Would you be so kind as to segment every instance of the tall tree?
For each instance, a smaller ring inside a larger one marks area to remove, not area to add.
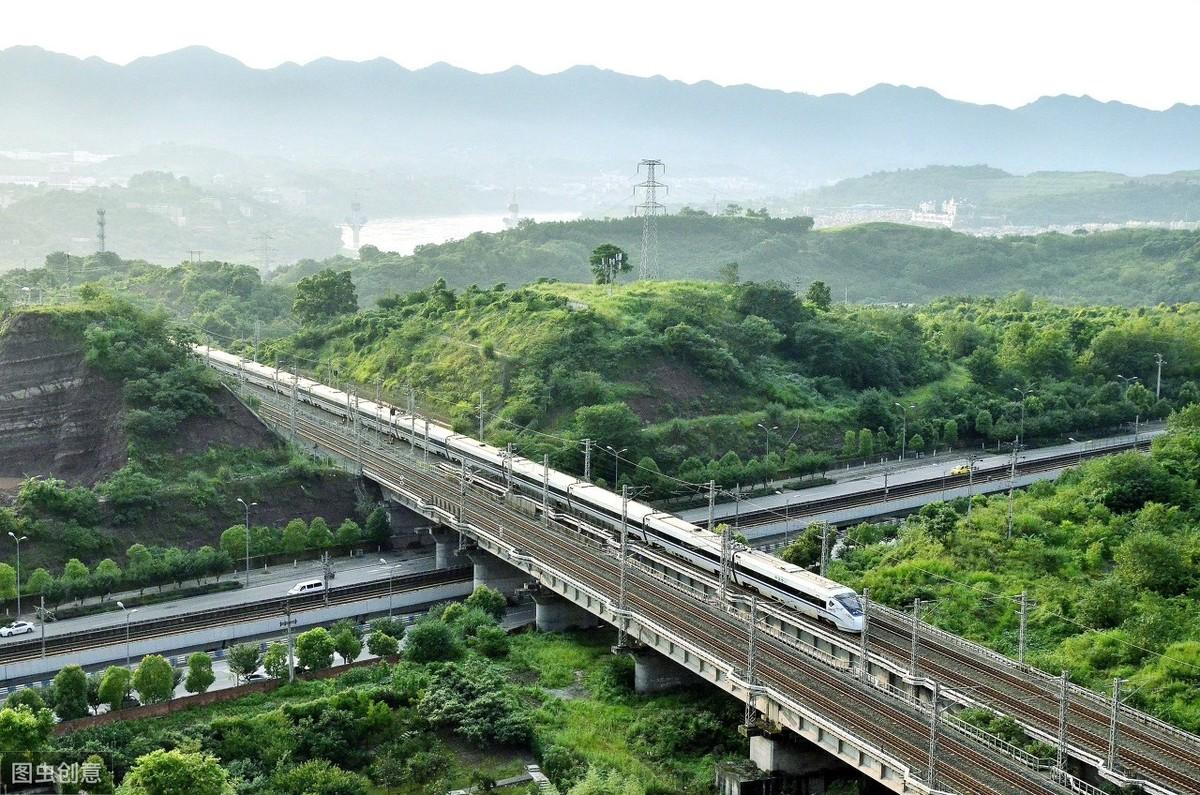
[[[138,693],[139,699],[143,704],[149,704],[165,702],[171,698],[175,687],[174,672],[169,662],[162,655],[151,654],[142,659],[133,674],[133,685]]]
[[[185,689],[190,693],[205,693],[215,680],[212,658],[208,654],[201,652],[196,652],[189,657],[187,665],[187,671],[185,683]]]
[[[191,795],[233,795],[235,790],[219,760],[207,754],[187,752],[179,749],[167,750],[157,749],[149,754],[139,757],[118,790],[119,795],[177,795],[182,792]]]
[[[258,669],[260,658],[259,644],[248,643],[236,645],[230,648],[228,656],[228,664],[230,669],[239,680],[243,680]]]
[[[597,284],[608,284],[616,282],[619,274],[628,272],[632,270],[632,264],[628,256],[622,249],[611,243],[605,243],[594,249],[589,258],[589,265]]]
[[[293,305],[293,312],[302,323],[307,325],[328,320],[335,317],[356,312],[358,308],[356,289],[352,281],[350,271],[336,272],[330,268],[300,280],[296,287],[296,293]]]
[[[824,281],[818,280],[811,283],[806,293],[805,299],[809,304],[818,309],[827,311],[832,305],[832,296],[831,289]]]
[[[83,717],[88,714],[87,684],[87,676],[81,667],[77,665],[68,665],[61,669],[53,679],[54,689],[53,709],[60,719],[64,721]]]

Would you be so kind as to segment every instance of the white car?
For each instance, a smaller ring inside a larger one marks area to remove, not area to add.
[[[0,628],[0,637],[9,637],[17,635],[32,633],[35,631],[35,626],[32,622],[24,621],[16,621],[6,626]]]

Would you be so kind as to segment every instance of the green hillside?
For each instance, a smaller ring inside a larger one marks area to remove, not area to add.
[[[820,279],[830,285],[836,297],[856,302],[923,302],[948,294],[1001,295],[1022,289],[1061,303],[1156,304],[1200,299],[1200,232],[1141,230],[1082,235],[1045,234],[1033,237],[979,238],[947,231],[888,224],[870,224],[814,233],[807,218],[716,217],[696,212],[658,219],[660,274],[661,278],[717,280],[726,275],[721,266],[736,261],[741,279],[759,281],[774,279],[801,286]],[[362,259],[304,260],[273,275],[274,283],[291,284],[326,267],[351,270],[364,306],[386,294],[424,288],[443,277],[451,287],[517,285],[543,278],[580,282],[591,281],[586,259],[597,245],[612,242],[629,252],[637,269],[643,228],[638,218],[533,224],[494,234],[477,233],[461,241],[419,247],[410,257],[365,248]]]
[[[607,287],[540,283],[516,290],[434,287],[381,301],[380,306],[263,346],[261,360],[301,361],[324,377],[354,382],[368,395],[378,388],[401,405],[411,384],[420,408],[451,419],[463,433],[477,429],[481,391],[489,441],[514,444],[527,456],[551,455],[555,465],[581,472],[580,439],[619,449],[646,469],[620,472],[665,497],[677,489],[651,475],[654,469],[695,482],[713,478],[728,486],[823,470],[835,459],[857,460],[900,451],[903,424],[897,401],[916,406],[908,414],[908,451],[1010,440],[1020,431],[1014,386],[1038,385],[1025,407],[1026,439],[1060,439],[1070,434],[1105,431],[1140,417],[1160,416],[1200,396],[1200,306],[1165,309],[1065,308],[1015,295],[1006,299],[946,300],[921,309],[826,306],[816,289],[806,301],[779,283],[657,282]],[[1116,377],[1136,375],[1152,385],[1155,352],[1165,355],[1163,402],[1141,384],[1123,390]],[[611,482],[612,456],[604,453],[606,464],[593,473]]]

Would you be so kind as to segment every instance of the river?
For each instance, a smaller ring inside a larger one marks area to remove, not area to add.
[[[464,238],[477,231],[496,232],[505,229],[505,215],[498,213],[415,218],[385,218],[369,221],[361,230],[359,243],[374,245],[384,251],[393,251],[410,255],[416,246],[428,243],[441,243]],[[564,221],[575,220],[581,216],[576,212],[523,213],[522,218],[530,217],[539,222]],[[352,245],[352,235],[348,226],[341,226],[343,244],[348,250]]]

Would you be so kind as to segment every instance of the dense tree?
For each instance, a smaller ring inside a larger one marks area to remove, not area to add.
[[[367,650],[372,654],[381,657],[386,657],[396,655],[399,650],[399,643],[395,638],[379,630],[375,630],[367,637]]]
[[[453,630],[443,622],[436,619],[431,618],[419,621],[407,631],[405,654],[410,661],[422,663],[457,659],[462,656],[462,647]]]
[[[507,599],[504,594],[497,590],[484,585],[478,585],[464,603],[467,608],[478,609],[492,616],[496,621],[500,621],[504,618],[508,605]]]
[[[356,633],[347,628],[340,628],[332,637],[334,649],[342,659],[344,664],[348,664],[356,660],[362,649],[362,643]]]
[[[366,538],[377,545],[385,545],[390,541],[392,533],[388,511],[382,506],[377,506],[369,515],[366,522],[365,531]]]
[[[205,693],[215,681],[212,658],[208,654],[201,652],[197,652],[188,657],[186,678],[184,684],[186,690],[190,693]]]
[[[596,284],[610,284],[616,282],[620,274],[627,273],[632,270],[632,263],[628,255],[621,248],[606,242],[593,250],[589,257],[588,263]]]
[[[332,270],[325,270],[312,276],[302,279],[297,283],[293,308],[293,312],[304,325],[314,324],[330,320],[341,315],[352,314],[358,310],[357,293],[349,271],[336,272]]]
[[[53,693],[54,697],[52,706],[59,719],[65,721],[83,717],[89,714],[87,692],[87,675],[79,665],[68,665],[58,672],[53,681]]]
[[[332,665],[334,653],[336,649],[334,637],[323,627],[318,627],[300,634],[296,639],[296,658],[298,666],[311,671],[327,668]]]
[[[207,754],[189,752],[178,749],[166,750],[159,749],[137,759],[118,790],[119,795],[178,795],[183,792],[192,795],[233,795],[235,790],[219,760]]]
[[[832,293],[830,287],[823,281],[818,280],[811,283],[806,293],[805,299],[807,303],[823,311],[828,311],[832,305]]]
[[[372,790],[370,781],[362,775],[344,770],[325,760],[313,760],[291,768],[284,768],[271,778],[271,791],[280,795],[368,795]]]
[[[104,672],[100,682],[98,694],[101,702],[109,706],[110,711],[121,709],[129,696],[133,686],[132,679],[132,673],[126,668],[119,666],[109,666]]]
[[[288,647],[283,643],[271,643],[263,657],[263,667],[266,674],[275,679],[287,679],[289,672]]]
[[[133,674],[132,683],[138,694],[139,700],[144,704],[160,703],[169,700],[173,694],[175,684],[174,671],[168,661],[160,655],[152,654],[143,658],[139,663]]]
[[[257,643],[247,643],[231,646],[227,656],[229,669],[239,680],[243,681],[258,669],[261,659],[261,652]]]

